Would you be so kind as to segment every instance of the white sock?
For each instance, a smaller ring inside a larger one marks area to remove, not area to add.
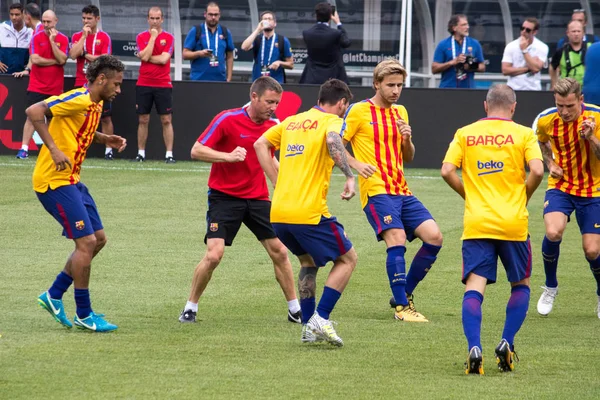
[[[112,152],[112,148],[110,147],[106,147],[105,152],[105,154],[110,154],[108,153]]]
[[[27,152],[28,150],[28,145],[22,145],[22,150],[23,150]]]
[[[145,150],[138,150],[138,154],[144,158],[145,158]]]
[[[197,312],[198,310],[198,303],[193,303],[189,301],[186,302],[185,310],[190,310],[193,312]]]
[[[295,313],[301,310],[300,306],[299,302],[297,299],[293,299],[295,300],[288,301],[288,308],[293,315]]]
[[[166,151],[166,155],[165,158],[173,157],[173,152],[171,151]]]

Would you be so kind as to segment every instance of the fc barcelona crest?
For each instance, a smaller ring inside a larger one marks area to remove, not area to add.
[[[386,215],[388,216],[384,216],[384,223],[386,224],[390,224],[392,221],[392,216],[390,215]]]
[[[79,221],[76,221],[75,223],[75,227],[76,229],[81,231],[82,230],[85,228],[85,225],[83,220]]]
[[[216,232],[218,229],[218,223],[210,223],[210,227],[209,228],[211,232]]]
[[[165,46],[166,44],[166,39],[162,39],[160,42],[160,44],[161,46]]]

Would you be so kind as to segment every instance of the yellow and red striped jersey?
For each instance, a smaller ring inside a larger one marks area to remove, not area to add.
[[[381,194],[402,195],[412,195],[404,176],[402,153],[402,136],[396,126],[396,121],[400,119],[408,123],[408,115],[404,106],[394,105],[389,108],[380,108],[369,99],[351,105],[346,114],[341,132],[343,139],[351,143],[355,158],[359,161],[375,166],[377,170],[369,179],[359,178],[361,200],[362,208],[366,206],[369,197]]]
[[[533,127],[540,142],[550,142],[554,156],[554,160],[563,170],[563,176],[560,180],[550,176],[548,180],[548,189],[558,189],[568,194],[583,197],[600,197],[600,162],[591,149],[589,141],[580,137],[579,130],[583,121],[591,116],[600,122],[600,108],[590,104],[584,104],[581,116],[574,122],[564,122],[558,113],[557,108],[551,108],[544,111],[537,117]],[[597,124],[594,134],[600,140],[600,124]]]
[[[50,122],[49,131],[56,145],[70,160],[72,168],[61,171],[57,171],[49,151],[45,145],[41,149],[35,167],[33,175],[33,189],[37,192],[43,193],[49,189],[56,189],[57,187],[79,183],[81,166],[86,156],[87,150],[92,142],[102,114],[103,101],[96,103],[92,101],[87,88],[77,88],[57,96],[53,96],[45,100],[53,116]]]

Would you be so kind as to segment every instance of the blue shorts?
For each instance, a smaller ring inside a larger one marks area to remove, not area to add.
[[[532,266],[531,248],[529,238],[525,241],[509,241],[493,239],[473,239],[463,240],[462,251],[463,261],[462,282],[465,283],[468,276],[471,273],[487,278],[489,284],[496,282],[497,272],[497,261],[499,256],[505,269],[507,276],[509,282],[514,283],[530,277]]]
[[[394,195],[382,194],[367,198],[368,202],[363,210],[368,220],[376,234],[378,241],[384,240],[380,233],[386,230],[395,228],[404,230],[409,243],[415,239],[414,231],[424,222],[433,218],[432,216],[422,203],[414,196]]]
[[[83,183],[79,182],[78,184],[62,186],[53,190],[51,189],[44,193],[40,193],[36,192],[38,198],[48,213],[50,213],[59,223],[63,228],[63,236],[69,239],[75,239],[90,235],[99,230],[103,230],[103,227],[96,205],[87,188]]]
[[[281,241],[294,255],[299,256],[309,254],[313,259],[317,267],[321,267],[345,254],[352,248],[352,244],[347,237],[343,226],[337,221],[335,217],[328,218],[322,217],[318,225],[298,224],[274,223],[272,225],[278,237]]]
[[[546,191],[544,205],[544,215],[551,212],[561,212],[569,218],[574,210],[576,214],[576,218],[581,234],[600,234],[600,197],[592,197],[594,198],[576,196],[565,193],[557,189],[551,189]]]

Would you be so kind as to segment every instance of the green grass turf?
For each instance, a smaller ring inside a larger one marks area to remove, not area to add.
[[[483,306],[484,317],[482,334],[486,376],[465,376],[463,366],[468,350],[461,326],[461,241],[463,201],[444,184],[436,170],[407,170],[409,185],[437,219],[445,238],[444,247],[426,280],[415,291],[417,308],[432,321],[426,325],[395,322],[388,302],[390,294],[385,269],[385,246],[377,242],[360,208],[358,196],[349,203],[338,200],[344,179],[338,174],[332,178],[329,207],[343,224],[359,255],[358,267],[332,316],[346,345],[342,348],[300,344],[300,327],[286,321],[286,305],[265,251],[246,228],[242,229],[221,263],[200,302],[199,323],[183,325],[176,321],[188,295],[193,269],[203,255],[208,165],[183,161],[171,166],[156,161],[137,165],[124,161],[86,160],[82,177],[98,204],[108,238],[107,246],[93,262],[91,289],[94,310],[108,314],[106,319],[119,325],[118,331],[104,335],[64,329],[37,305],[36,297],[48,288],[74,246],[60,235],[60,227],[42,208],[30,186],[34,160],[19,161],[7,156],[0,158],[0,398],[143,398],[246,399],[287,398],[538,399],[600,399],[600,352],[598,346],[599,321],[594,310],[596,305],[595,284],[581,250],[579,230],[574,222],[570,223],[561,248],[559,275],[561,289],[554,312],[547,318],[540,317],[534,309],[544,281],[541,257],[543,187],[535,195],[530,204],[534,264],[530,313],[515,343],[520,360],[514,373],[502,374],[496,370],[493,350],[500,338],[509,291],[503,271],[499,273],[499,283],[489,287]],[[72,289],[64,296],[68,316],[74,316]],[[408,244],[407,259],[409,263],[420,244]],[[326,267],[319,275],[319,294],[328,271]],[[297,274],[298,261],[291,259]]]

